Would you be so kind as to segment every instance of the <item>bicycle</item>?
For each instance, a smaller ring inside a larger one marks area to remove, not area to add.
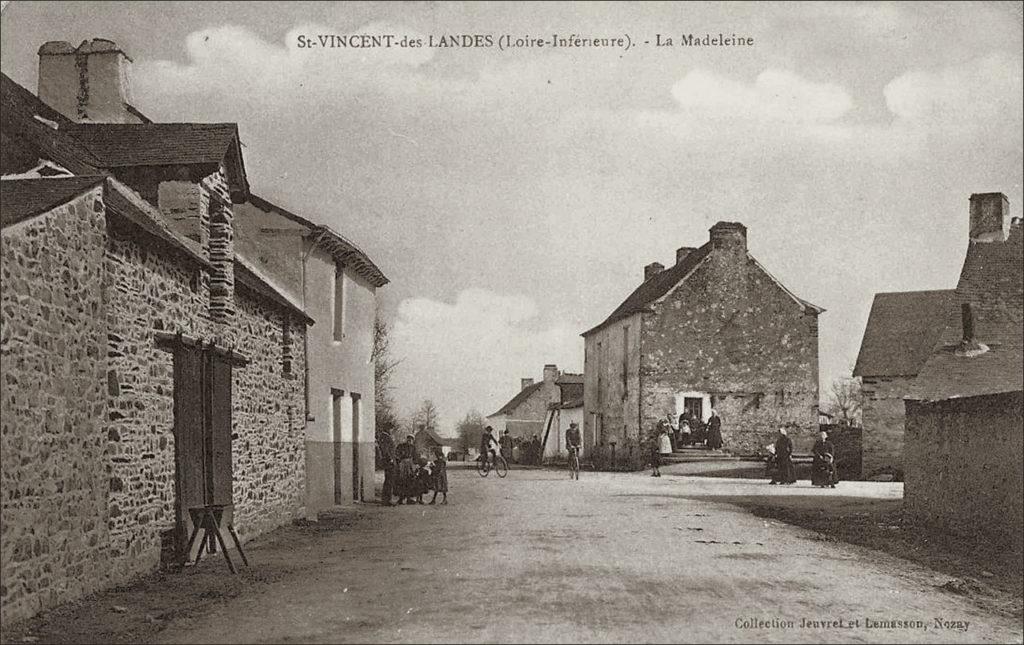
[[[482,477],[487,477],[492,469],[495,471],[499,478],[503,478],[507,476],[508,472],[508,464],[504,457],[499,454],[494,456],[494,466],[491,465],[491,459],[488,459],[486,455],[481,456],[477,464],[478,474]]]
[[[569,450],[568,461],[568,466],[571,479],[579,480],[580,465],[579,458],[578,448],[574,447],[570,447]]]

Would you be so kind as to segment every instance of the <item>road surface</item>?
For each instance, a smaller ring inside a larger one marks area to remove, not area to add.
[[[294,571],[260,590],[233,599],[195,620],[177,619],[159,634],[162,642],[816,642],[1021,642],[1021,627],[1010,618],[988,615],[962,598],[938,589],[942,576],[904,560],[820,538],[817,533],[756,517],[721,499],[753,495],[799,495],[810,505],[838,496],[899,497],[902,484],[844,482],[836,491],[813,489],[804,481],[794,488],[770,487],[763,481],[673,476],[654,478],[642,473],[587,473],[576,483],[557,471],[515,470],[504,480],[452,468],[450,505],[385,507],[371,504],[339,514],[342,530],[311,529],[298,537],[260,539],[248,547],[253,564],[296,565]]]

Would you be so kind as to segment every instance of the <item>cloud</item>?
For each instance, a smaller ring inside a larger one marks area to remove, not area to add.
[[[921,127],[961,129],[998,122],[1020,125],[1022,109],[1022,67],[1020,58],[1012,59],[1006,56],[995,54],[956,66],[933,71],[909,71],[892,80],[884,89],[885,102],[890,112],[898,118]]]
[[[542,326],[537,304],[526,296],[501,294],[478,288],[470,288],[459,293],[452,303],[424,298],[409,298],[401,302],[392,332],[395,356],[403,359],[395,379],[400,401],[411,411],[420,400],[430,398],[438,405],[447,429],[453,429],[454,423],[472,408],[486,414],[492,413],[518,391],[520,377],[539,378],[544,364],[554,363],[564,370],[582,371],[582,340],[579,335],[581,330],[563,324]]]
[[[738,119],[769,122],[798,123],[818,123],[835,121],[847,113],[853,106],[853,101],[845,89],[833,83],[817,83],[809,81],[790,71],[774,69],[767,69],[758,75],[753,83],[744,83],[704,70],[699,69],[690,72],[672,87],[672,94],[684,112],[705,118],[717,119]]]
[[[435,50],[424,47],[338,47],[341,37],[392,35],[397,43],[403,39],[424,39],[423,34],[404,26],[381,22],[371,22],[347,34],[322,25],[300,25],[288,31],[282,44],[268,42],[245,27],[228,24],[189,33],[185,41],[186,63],[168,60],[142,61],[137,64],[135,76],[143,94],[192,94],[242,89],[261,93],[254,96],[294,98],[293,94],[282,89],[301,87],[320,93],[338,91],[338,83],[362,83],[386,73],[400,76],[403,71],[418,68],[432,59]],[[316,43],[316,47],[300,47],[300,36]]]

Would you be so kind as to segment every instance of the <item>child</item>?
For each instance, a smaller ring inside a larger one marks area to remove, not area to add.
[[[429,491],[432,484],[430,471],[426,468],[426,461],[424,457],[419,463],[419,468],[417,472],[415,486],[416,486],[417,504],[424,504],[423,495]]]
[[[428,503],[431,505],[435,504],[439,492],[443,495],[441,504],[446,506],[447,502],[448,482],[446,468],[446,460],[441,450],[437,450],[435,454],[435,459],[432,465],[432,474],[434,494],[432,500]]]

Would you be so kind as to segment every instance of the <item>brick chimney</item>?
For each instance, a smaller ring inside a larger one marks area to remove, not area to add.
[[[1005,242],[1009,235],[1011,219],[1009,215],[1009,203],[1007,198],[1004,194],[996,192],[975,194],[970,195],[970,240],[976,242]]]
[[[543,376],[543,380],[547,383],[553,383],[560,376],[560,372],[555,364],[548,364],[544,366]]]
[[[649,264],[644,267],[644,279],[645,281],[649,279],[653,276],[663,271],[665,267],[659,263],[656,262]]]
[[[142,120],[128,109],[131,99],[129,79],[131,60],[113,41],[98,38],[84,41],[76,49],[65,41],[49,41],[39,48],[38,95],[40,99],[70,119],[76,122],[111,123],[138,123]]]
[[[521,378],[521,390],[524,390],[534,384],[534,378]]]
[[[730,249],[746,251],[747,247],[746,227],[742,224],[737,222],[726,222],[722,221],[717,223],[709,229],[710,235],[710,240],[714,249]]]
[[[694,247],[679,247],[676,252],[676,264],[679,264],[683,262],[689,254],[696,250]]]

